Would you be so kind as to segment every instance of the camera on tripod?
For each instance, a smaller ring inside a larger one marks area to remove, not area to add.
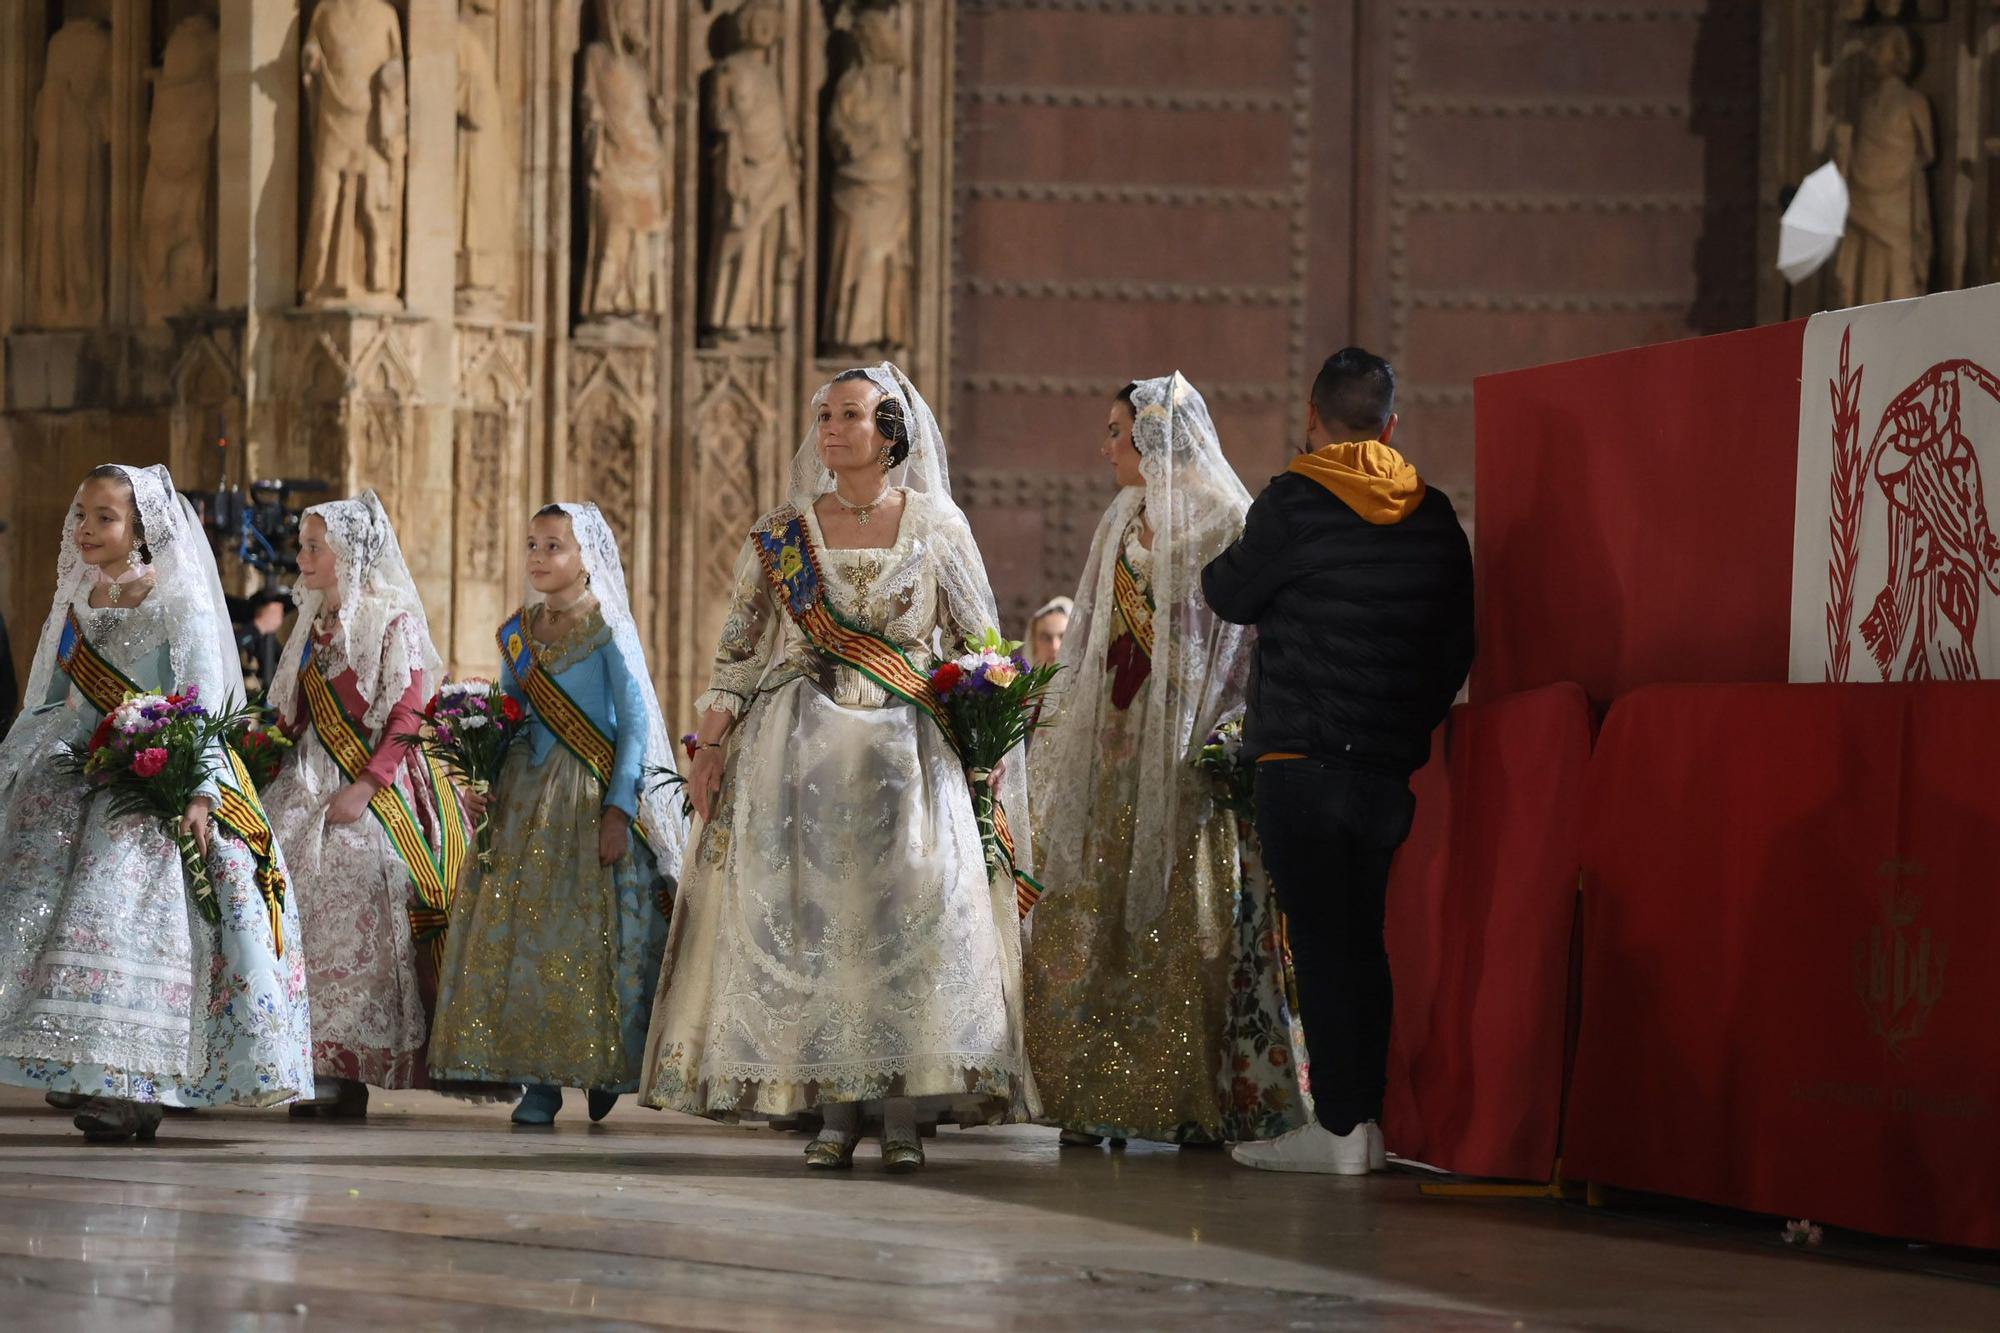
[[[243,564],[262,573],[267,583],[278,582],[282,576],[296,573],[300,520],[309,498],[327,492],[331,485],[322,479],[289,479],[254,480],[243,487],[229,486],[214,492],[189,494],[219,555],[231,550]]]

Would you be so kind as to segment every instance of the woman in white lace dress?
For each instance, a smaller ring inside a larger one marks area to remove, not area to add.
[[[1202,598],[1198,573],[1240,532],[1249,497],[1226,460],[1201,393],[1178,373],[1128,384],[1109,408],[1105,452],[1121,488],[1098,526],[1075,598],[1047,733],[1032,754],[1045,895],[1035,910],[1027,977],[1028,1044],[1045,1110],[1071,1148],[1136,1137],[1191,1146],[1275,1136],[1305,1121],[1276,911],[1262,873],[1242,873],[1239,822],[1195,763],[1212,729],[1242,712],[1252,645],[1250,632],[1218,620]]]
[[[365,1114],[368,1084],[394,1089],[422,1085],[428,1021],[426,993],[435,994],[435,962],[412,933],[437,933],[417,885],[449,899],[469,840],[455,794],[419,750],[398,738],[417,732],[422,711],[443,670],[421,601],[388,516],[375,492],[308,508],[301,522],[300,611],[275,673],[268,700],[297,744],[265,799],[294,876],[304,927],[312,943],[308,965],[317,1096],[294,1104],[293,1115],[355,1117]]]
[[[951,499],[941,439],[927,405],[899,369],[889,364],[844,374],[819,395],[816,426],[798,454],[790,503],[759,520],[742,550],[687,779],[700,823],[684,874],[649,1042],[642,1098],[650,1105],[721,1118],[779,1118],[817,1109],[826,1127],[806,1152],[809,1167],[849,1166],[865,1118],[881,1117],[884,1167],[902,1172],[922,1165],[917,1115],[975,1124],[1030,1113],[1022,1038],[1018,912],[1013,884],[988,874],[965,773],[923,699],[930,666],[997,622],[989,583],[966,521]],[[1000,792],[1026,851],[1024,765],[1018,755],[1003,774]]]
[[[52,1104],[79,1108],[75,1123],[91,1138],[152,1137],[163,1106],[270,1105],[312,1089],[303,950],[294,895],[264,896],[283,864],[247,780],[217,747],[210,781],[186,812],[184,825],[204,847],[222,919],[212,925],[191,900],[174,840],[152,816],[114,814],[111,801],[61,762],[66,746],[83,747],[106,714],[130,692],[198,691],[198,699],[215,711],[241,705],[244,685],[219,578],[201,525],[165,470],[107,465],[88,474],[65,527],[52,606],[40,637],[21,713],[0,748],[0,966],[0,1081],[43,1090]],[[251,826],[255,847],[227,819]]]

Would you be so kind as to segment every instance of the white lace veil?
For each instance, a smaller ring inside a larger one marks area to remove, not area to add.
[[[1127,927],[1141,931],[1154,923],[1163,909],[1185,831],[1201,813],[1188,805],[1210,799],[1184,772],[1213,728],[1241,709],[1254,636],[1213,616],[1200,595],[1201,569],[1239,535],[1250,497],[1226,459],[1204,400],[1191,383],[1177,373],[1136,384],[1133,434],[1146,484],[1121,490],[1096,530],[1077,591],[1048,724],[1033,753],[1047,892],[1058,893],[1085,876],[1085,832],[1108,814],[1094,809],[1099,761],[1097,738],[1109,703],[1106,662],[1113,620],[1112,579],[1128,525],[1142,510],[1153,530],[1151,554],[1154,644],[1132,790],[1136,805],[1129,878],[1125,894]]]
[[[678,769],[674,747],[667,731],[631,605],[617,539],[596,503],[562,503],[557,506],[570,518],[592,594],[614,640],[638,678],[646,709],[644,769]],[[660,872],[678,882],[688,829],[678,788],[655,784],[642,772],[639,817],[647,827]],[[531,607],[545,602],[547,597],[529,586],[525,602]],[[632,720],[620,718],[619,726],[631,725]]]
[[[216,712],[239,705],[246,697],[240,661],[216,563],[195,510],[176,490],[167,468],[116,465],[131,488],[145,548],[154,572],[154,587],[144,607],[162,616],[167,627],[172,690],[198,686],[201,702]],[[76,541],[82,485],[64,527],[51,608],[41,631],[23,698],[24,709],[38,706],[46,698],[55,672],[57,650],[66,613],[91,588],[95,573],[83,560]],[[23,757],[9,746],[0,762],[0,787],[11,782]],[[31,729],[17,725],[11,735],[26,735]]]
[[[963,513],[952,498],[945,445],[935,416],[909,377],[897,365],[886,361],[864,369],[869,379],[883,394],[900,402],[910,444],[908,456],[887,474],[888,481],[918,494],[928,511],[929,558],[956,621],[981,628],[1000,628],[999,612],[986,569]],[[1033,875],[1033,840],[1025,757],[1018,749],[1007,759],[997,792],[1007,815],[1016,845],[1018,867]],[[801,513],[834,487],[834,476],[821,463],[816,450],[817,424],[810,424],[792,467],[789,500]],[[942,658],[963,653],[964,644],[938,642],[932,650]],[[833,386],[823,385],[811,400],[816,408]]]
[[[422,672],[428,689],[441,682],[443,662],[431,636],[424,607],[389,517],[376,492],[370,488],[358,497],[311,506],[301,516],[321,518],[334,559],[340,600],[333,637],[338,656],[356,672],[358,690],[367,706],[361,725],[371,732],[381,727],[417,673]],[[291,716],[298,696],[298,679],[305,647],[326,601],[324,591],[300,589],[297,615],[268,692],[267,701],[285,717]],[[398,617],[405,617],[406,632],[390,639],[389,628]]]

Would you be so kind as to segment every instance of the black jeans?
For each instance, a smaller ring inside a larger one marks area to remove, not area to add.
[[[1386,892],[1393,855],[1410,831],[1415,805],[1407,780],[1385,773],[1300,759],[1259,763],[1255,778],[1255,821],[1265,864],[1288,923],[1317,1120],[1332,1133],[1347,1134],[1360,1122],[1381,1119],[1392,1011],[1392,985],[1383,932]]]

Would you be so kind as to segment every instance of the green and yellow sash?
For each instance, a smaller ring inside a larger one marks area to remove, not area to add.
[[[934,721],[955,750],[957,743],[951,720],[927,677],[898,646],[846,619],[826,596],[818,558],[802,514],[789,504],[777,511],[767,525],[753,533],[757,553],[772,591],[798,628],[820,652],[860,673],[896,698],[919,709]],[[1003,870],[1016,885],[1019,914],[1024,918],[1042,894],[1042,885],[1016,865],[1015,846],[1003,806],[994,799],[995,834]]]
[[[220,800],[211,817],[246,844],[256,862],[255,882],[266,907],[276,954],[283,956],[282,909],[288,886],[277,857],[273,833],[250,774],[232,747],[224,744],[225,771],[217,775]],[[87,639],[72,607],[66,616],[58,645],[57,662],[72,684],[100,713],[108,715],[130,695],[149,693],[102,656]]]
[[[1153,622],[1154,607],[1150,594],[1142,589],[1135,572],[1121,550],[1115,565],[1112,591],[1115,606],[1138,646],[1148,659],[1152,659],[1155,640]]]
[[[580,705],[576,703],[541,664],[526,629],[526,608],[521,608],[501,626],[498,635],[502,656],[534,711],[561,744],[571,752],[597,780],[601,788],[608,794],[617,748]],[[633,831],[653,848],[652,836],[642,821],[634,819]]]
[[[418,900],[407,908],[414,941],[430,945],[433,961],[441,968],[449,916],[467,856],[469,842],[453,785],[441,762],[419,746],[410,746],[412,782],[426,784],[439,825],[439,846],[431,845],[406,797],[393,785],[380,786],[368,806],[409,872]],[[373,749],[362,727],[349,715],[315,657],[315,645],[309,637],[298,677],[314,732],[347,781],[354,783],[373,759]]]

